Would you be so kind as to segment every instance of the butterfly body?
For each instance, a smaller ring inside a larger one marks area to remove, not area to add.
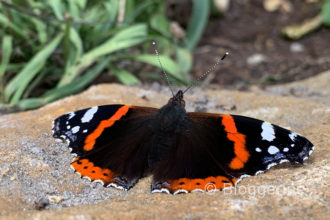
[[[279,163],[286,162],[296,162],[301,163],[308,158],[314,148],[312,144],[305,138],[293,132],[267,122],[242,116],[206,113],[186,112],[183,92],[179,91],[161,109],[123,105],[112,105],[100,106],[69,113],[56,118],[53,125],[54,137],[66,139],[75,156],[72,166],[76,172],[93,181],[101,182],[105,185],[127,190],[133,187],[144,176],[152,175],[153,179],[151,187],[152,192],[181,193],[196,191],[221,190],[226,187],[234,186],[241,178],[251,175],[256,175]]]

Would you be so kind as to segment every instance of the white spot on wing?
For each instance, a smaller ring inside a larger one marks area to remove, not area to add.
[[[276,165],[278,164],[276,163],[272,163],[268,165],[266,169],[267,169],[267,170]]]
[[[183,189],[180,189],[176,191],[173,193],[175,195],[181,193],[186,193],[187,195],[188,191]]]
[[[262,135],[262,140],[273,141],[275,138],[275,132],[273,126],[272,124],[271,126],[271,124],[267,122],[263,122],[262,126],[262,130],[261,137]]]
[[[190,192],[206,192],[203,190],[199,189],[195,189]]]
[[[283,149],[283,152],[288,152],[289,151],[289,147],[288,149],[287,147]]]
[[[291,147],[294,147],[294,144],[291,144]]]
[[[85,180],[91,181],[91,178],[87,176],[83,176],[82,179],[87,179]]]
[[[108,187],[114,187],[114,188],[127,191],[125,188],[114,183],[111,183],[106,186]]]
[[[84,123],[89,122],[93,117],[96,112],[97,112],[98,108],[99,107],[95,107],[91,108],[88,110],[86,112],[82,118],[81,117],[81,122]]]
[[[272,155],[278,153],[279,151],[279,149],[277,147],[273,146],[269,146],[268,151],[268,153]]]
[[[258,175],[265,172],[261,170],[259,171],[258,171],[254,174],[256,175]]]
[[[79,131],[80,127],[81,126],[76,126],[71,129],[71,130],[73,134],[77,133]]]
[[[290,161],[286,159],[282,159],[282,161],[281,159],[279,163],[281,164],[282,163],[288,162]]]
[[[69,117],[68,118],[69,120],[75,116],[75,114],[76,113],[73,112],[69,113]]]
[[[95,180],[92,182],[97,183],[101,183],[99,184],[104,185],[104,182],[101,180]]]
[[[86,129],[82,131],[84,132],[82,133],[85,133],[89,130]]]
[[[160,189],[156,189],[152,190],[152,193],[161,193],[166,192],[164,193],[170,194],[169,190],[164,188]]]
[[[71,127],[69,124],[67,127],[68,131]]]
[[[289,135],[290,138],[293,142],[297,136],[297,133],[293,132],[292,131]]]
[[[258,147],[255,149],[257,152],[261,152],[262,150]]]

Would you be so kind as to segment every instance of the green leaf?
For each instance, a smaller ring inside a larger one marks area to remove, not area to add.
[[[68,1],[69,5],[69,11],[70,15],[74,20],[78,20],[79,18],[79,16],[80,12],[79,7],[76,3],[75,1],[70,0]]]
[[[142,24],[131,26],[120,31],[116,35],[97,47],[88,52],[79,59],[78,63],[68,70],[63,77],[57,86],[62,86],[69,83],[85,69],[96,61],[100,57],[114,52],[120,50],[134,46],[144,41],[147,33],[146,25]]]
[[[76,57],[78,58],[82,56],[83,52],[83,44],[81,39],[78,33],[74,27],[71,27],[70,30],[70,40],[75,47],[77,52],[76,53]],[[76,58],[75,60],[77,60]]]
[[[140,15],[147,9],[151,7],[151,6],[156,3],[152,1],[142,2],[138,6],[131,9],[132,6],[128,5],[131,3],[135,1],[127,1],[126,4],[125,14],[125,18],[124,23],[126,24],[130,24]]]
[[[8,35],[4,35],[3,39],[2,40],[2,58],[0,68],[0,77],[2,77],[5,73],[7,69],[12,51],[12,43],[13,39],[12,36]]]
[[[150,26],[154,29],[161,33],[161,34],[165,36],[170,37],[169,25],[169,21],[168,20],[163,13],[161,13],[154,15],[151,19]]]
[[[184,48],[178,47],[176,47],[176,55],[181,71],[185,76],[185,79],[189,79],[189,71],[191,70],[192,66],[193,58],[191,52]]]
[[[4,26],[9,28],[13,30],[16,34],[20,36],[26,40],[29,40],[29,37],[26,31],[26,29],[18,27],[17,25],[10,21],[9,21],[7,17],[6,17],[2,14],[0,14],[0,23],[4,25]]]
[[[38,35],[39,40],[41,44],[45,44],[47,40],[47,28],[45,24],[38,19],[35,18],[31,18],[31,20],[34,24],[36,28]]]
[[[323,3],[321,13],[323,24],[327,26],[330,26],[330,0],[327,0]]]
[[[180,72],[180,68],[170,57],[162,55],[159,55],[159,60],[160,58],[163,67],[166,72],[167,72],[176,79],[180,81],[180,82],[184,82],[187,80],[185,80]],[[133,59],[138,61],[147,63],[158,67],[161,68],[157,59],[158,58],[154,56],[156,55],[145,54],[141,54],[141,55],[132,56]]]
[[[63,36],[62,32],[61,34],[57,35],[53,40],[34,56],[27,64],[10,82],[7,86],[5,90],[5,100],[9,100],[14,93],[14,97],[11,99],[10,104],[15,104],[20,98],[22,94],[30,82],[40,70],[44,65],[49,56],[51,55],[61,41],[63,37]]]
[[[140,83],[140,80],[133,74],[123,69],[115,68],[113,68],[114,74],[118,80],[122,82],[123,84],[130,85]]]
[[[199,41],[200,38],[206,26],[209,17],[210,11],[210,0],[202,0],[204,1],[198,0],[193,0],[193,6],[192,13],[187,30],[187,41],[186,48],[190,51],[192,51],[195,47]]]
[[[57,19],[62,21],[63,20],[64,20],[62,9],[62,1],[60,0],[49,0],[48,2],[53,10],[54,13]]]
[[[108,64],[110,60],[109,56],[108,58],[104,59],[89,70],[82,76],[81,76],[75,80],[71,83],[58,88],[55,88],[47,92],[39,98],[31,98],[22,100],[17,103],[17,105],[21,108],[19,109],[25,110],[37,108],[42,106],[48,103],[64,97],[80,91],[93,81],[96,78],[101,74],[104,69]]]

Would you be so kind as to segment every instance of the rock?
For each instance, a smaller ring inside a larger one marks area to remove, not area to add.
[[[179,23],[175,21],[172,21],[170,24],[170,31],[175,38],[180,39],[184,38],[186,35],[186,33],[183,27],[181,27]]]
[[[290,46],[290,51],[295,53],[299,53],[304,51],[304,45],[299,43],[294,42],[294,44],[293,42]]]
[[[215,6],[216,7],[222,12],[227,12],[229,8],[230,4],[230,0],[215,0],[213,1]]]
[[[325,104],[329,107],[330,101],[330,70],[319,74],[317,76],[303,80],[287,84],[271,86],[265,90],[271,94],[275,94],[285,96],[291,96],[314,100],[315,101],[321,102]]]
[[[234,114],[242,114],[255,117],[290,128],[309,138],[315,144],[315,151],[305,165],[282,164],[261,175],[244,179],[234,188],[229,191],[172,195],[150,193],[150,177],[141,179],[135,187],[127,192],[111,188],[105,188],[96,183],[91,183],[79,177],[70,170],[70,163],[72,158],[66,145],[55,141],[51,134],[51,123],[54,118],[67,112],[96,105],[119,103],[158,107],[164,105],[170,97],[170,93],[149,91],[140,88],[111,84],[94,86],[80,94],[57,101],[37,110],[1,116],[0,123],[0,217],[4,219],[22,219],[27,217],[33,219],[148,219],[152,218],[189,219],[209,218],[242,219],[272,218],[325,219],[329,216],[329,180],[330,176],[329,153],[329,137],[330,121],[328,91],[325,80],[329,76],[325,74],[300,82],[269,88],[266,92],[245,92],[221,90],[201,90],[196,88],[187,93],[185,98],[189,112],[202,107],[209,112],[230,111]],[[303,87],[306,92],[298,97],[282,96],[287,90]],[[40,199],[48,197],[48,202]],[[314,91],[313,96],[308,94]],[[324,90],[328,92],[319,93]]]
[[[265,10],[269,12],[273,12],[279,9],[287,13],[292,11],[292,3],[291,5],[290,1],[284,0],[264,0],[263,3]]]
[[[266,59],[266,58],[263,54],[255,53],[257,54],[252,54],[252,55],[248,57],[246,61],[248,65],[253,66],[253,65],[257,65],[265,61]]]
[[[60,203],[63,199],[63,197],[59,196],[49,196],[48,199],[50,203]]]

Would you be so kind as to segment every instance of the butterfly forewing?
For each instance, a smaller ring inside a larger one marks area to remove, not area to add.
[[[211,131],[214,135],[214,126],[216,131],[216,140],[213,144],[217,146],[208,147],[214,155],[217,155],[218,162],[221,163],[223,168],[230,174],[237,177],[244,175],[253,175],[266,170],[272,166],[284,162],[296,162],[301,163],[313,152],[314,146],[307,139],[296,133],[264,121],[243,116],[220,114],[205,114],[203,118],[203,113],[189,113],[190,118],[196,123],[203,127],[206,134]]]
[[[61,116],[54,121],[53,134],[55,138],[61,138],[66,140],[76,157],[72,164],[73,168],[83,176],[90,178],[92,180],[100,180],[107,185],[112,185],[126,189],[130,188],[142,175],[146,166],[146,159],[148,151],[148,138],[150,135],[150,130],[148,130],[148,125],[150,118],[157,109],[151,108],[139,107],[123,105],[105,105],[77,111],[66,114]]]

